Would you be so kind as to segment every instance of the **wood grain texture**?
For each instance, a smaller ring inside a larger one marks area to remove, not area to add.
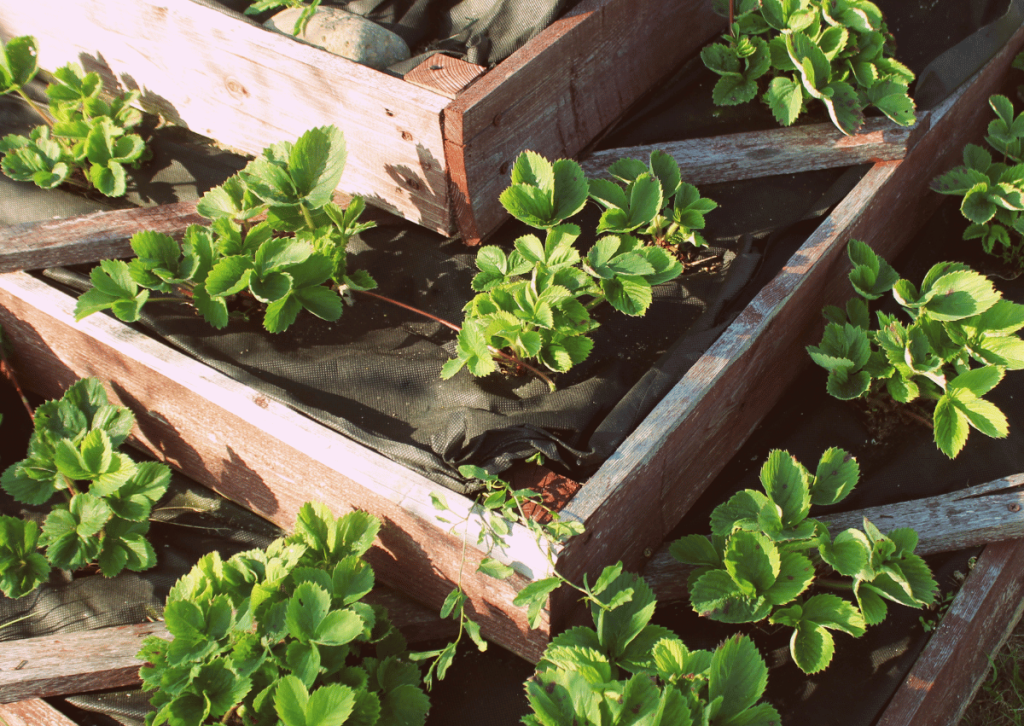
[[[648,159],[656,148],[672,156],[680,165],[683,177],[688,183],[701,184],[733,181],[773,175],[902,159],[914,129],[901,127],[886,119],[868,119],[860,133],[847,137],[832,124],[815,124],[763,131],[732,134],[658,144],[606,150],[595,152],[580,163],[590,177],[607,177],[606,169],[614,162],[624,158]]]
[[[26,698],[68,695],[109,688],[135,686],[141,682],[137,672],[141,664],[135,657],[144,639],[152,635],[171,640],[163,621],[30,638],[5,642],[0,650],[0,703]],[[363,599],[365,603],[386,606],[391,620],[411,644],[430,640],[454,637],[458,627],[454,621],[440,619],[436,613],[385,587],[379,586]]]
[[[448,98],[188,0],[37,0],[0,0],[0,35],[5,41],[17,35],[34,35],[39,41],[41,67],[51,70],[72,60],[101,73],[109,89],[116,85],[142,90],[144,107],[243,152],[256,155],[273,142],[293,140],[310,127],[335,124],[345,133],[349,156],[339,189],[356,194],[434,230],[448,231],[450,224],[440,116]]]
[[[0,273],[93,262],[98,260],[134,256],[128,240],[138,231],[151,230],[170,235],[181,234],[189,224],[202,224],[208,222],[195,212],[196,202],[182,202],[156,207],[96,212],[92,214],[0,228]]]
[[[437,54],[426,59],[403,77],[405,81],[453,99],[462,91],[486,72],[486,68],[466,61],[441,54]]]
[[[494,230],[507,216],[497,198],[507,184],[510,166],[521,151],[531,149],[550,158],[574,157],[624,113],[629,106],[726,25],[723,19],[713,14],[707,0],[585,0],[465,91],[443,113],[446,157],[451,177],[454,210],[462,236],[472,242]]]
[[[926,188],[932,177],[958,164],[964,143],[981,135],[990,117],[986,100],[1002,81],[1010,63],[1024,41],[1023,28],[993,60],[931,115],[928,128],[903,161],[878,163],[809,238],[785,266],[581,490],[563,512],[585,522],[588,534],[571,541],[559,559],[560,570],[573,579],[622,558],[627,568],[641,568],[645,551],[652,552],[727,463],[789,384],[809,363],[803,346],[820,338],[822,305],[839,303],[849,296],[845,244],[851,237],[863,240],[891,260],[942,200]]]
[[[321,501],[339,515],[357,508],[372,513],[384,521],[378,544],[367,556],[381,581],[436,609],[457,581],[463,557],[462,529],[450,534],[437,520],[430,493],[444,495],[453,511],[452,521],[471,521],[463,584],[470,597],[470,608],[487,637],[527,658],[538,659],[550,628],[546,618],[538,631],[529,630],[524,612],[510,603],[520,589],[548,572],[547,560],[526,528],[514,527],[508,552],[493,554],[518,570],[505,582],[474,573],[485,553],[473,547],[479,520],[471,511],[473,503],[238,383],[102,314],[74,323],[74,299],[23,273],[0,274],[0,322],[14,347],[13,363],[23,384],[47,397],[56,397],[76,378],[91,375],[109,383],[108,394],[136,413],[135,444],[215,491],[290,531],[298,510],[305,501]]]
[[[138,671],[141,664],[135,657],[144,639],[150,635],[167,636],[163,623],[146,623],[141,625],[125,626],[5,642],[0,650],[0,703],[9,703],[26,699],[80,693],[139,684]]]
[[[994,657],[1019,620],[1024,609],[1024,540],[987,545],[927,646],[877,722],[877,726],[905,726],[909,724],[926,724],[930,726],[956,726],[982,683]]]
[[[814,517],[828,527],[833,536],[851,527],[861,529],[865,517],[884,533],[900,528],[913,528],[919,536],[916,552],[921,555],[949,552],[1024,537],[1024,474],[1019,474],[947,494],[900,503]],[[643,576],[662,602],[687,597],[686,583],[692,568],[675,560],[669,552],[669,541],[656,550],[643,569]]]
[[[7,726],[76,726],[75,722],[41,699],[34,698],[8,704],[0,704],[0,724]]]

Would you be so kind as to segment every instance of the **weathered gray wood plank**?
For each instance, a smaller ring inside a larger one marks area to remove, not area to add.
[[[8,703],[30,698],[79,693],[138,684],[138,670],[141,664],[135,657],[144,638],[150,635],[167,635],[163,623],[146,623],[139,625],[125,626],[5,642],[0,650],[0,702]]]
[[[905,726],[909,725],[956,726],[990,669],[991,661],[1019,620],[1024,609],[1024,541],[1016,540],[987,545],[927,646],[877,722],[877,726]]]
[[[134,255],[128,241],[138,231],[149,230],[172,235],[181,233],[189,224],[202,224],[208,221],[196,213],[196,202],[181,202],[157,207],[104,211],[67,218],[22,224],[0,229],[0,273],[85,263]]]
[[[815,517],[827,526],[833,535],[851,527],[860,528],[865,517],[884,533],[900,528],[910,527],[918,532],[919,540],[916,552],[923,555],[954,551],[1024,537],[1024,472],[952,493],[901,503]],[[663,602],[686,597],[686,582],[692,568],[676,561],[669,552],[670,541],[655,551],[643,571],[645,579]]]
[[[652,150],[658,149],[672,156],[680,165],[684,180],[694,184],[725,182],[781,174],[902,159],[906,155],[908,143],[915,129],[901,127],[886,119],[868,119],[860,133],[847,137],[832,124],[816,124],[679,141],[598,151],[580,162],[588,176],[607,176],[606,168],[621,158],[648,159]],[[927,124],[927,112],[918,124],[918,128]]]

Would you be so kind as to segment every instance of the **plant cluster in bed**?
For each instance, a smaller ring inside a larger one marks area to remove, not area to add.
[[[142,113],[131,106],[141,96],[137,90],[103,100],[104,85],[96,72],[85,73],[77,64],[69,64],[57,69],[46,91],[49,102],[48,113],[39,108],[24,91],[24,87],[34,78],[38,70],[36,40],[25,35],[11,40],[5,47],[0,46],[0,95],[16,91],[43,119],[46,124],[35,127],[28,136],[8,135],[0,139],[1,168],[7,176],[17,181],[31,181],[41,188],[50,189],[70,180],[79,172],[90,185],[106,196],[119,197],[126,193],[126,166],[136,166],[148,158],[149,152],[142,137],[131,132],[142,120]]]
[[[95,563],[103,575],[111,578],[124,570],[141,571],[156,565],[155,552],[146,537],[152,507],[166,491],[170,478],[170,468],[157,462],[136,463],[118,450],[134,425],[134,416],[125,408],[110,404],[99,381],[85,378],[71,386],[60,400],[46,402],[36,409],[27,458],[7,467],[0,479],[0,486],[16,501],[33,506],[46,505],[57,495],[64,500],[52,505],[40,529],[35,522],[0,514],[0,591],[12,599],[24,596],[47,580],[52,567],[73,571]]]
[[[830,305],[823,310],[827,323],[821,343],[807,349],[813,361],[828,371],[827,391],[841,401],[863,398],[883,392],[902,405],[921,400],[934,402],[931,425],[937,447],[951,459],[962,450],[971,427],[997,439],[1008,435],[1008,419],[994,404],[983,397],[1001,381],[1006,370],[1024,369],[1024,340],[1016,333],[1024,327],[1024,306],[1004,299],[988,278],[959,262],[942,262],[931,267],[919,286],[900,278],[894,269],[862,242],[851,240],[847,250],[854,267],[848,278],[858,295],[847,302],[844,310]],[[868,303],[891,291],[907,319],[905,323],[898,315],[877,311],[877,329],[872,329]]]
[[[430,702],[421,687],[419,669],[407,659],[405,640],[391,624],[384,609],[361,601],[374,586],[374,571],[361,559],[375,539],[381,523],[371,516],[357,511],[336,520],[323,505],[305,504],[300,511],[293,535],[273,541],[266,549],[243,552],[223,562],[215,552],[205,556],[171,589],[163,616],[173,641],[153,636],[145,641],[138,657],[148,663],[140,671],[145,689],[155,691],[146,725],[194,726],[216,723],[297,726],[423,726]]]
[[[998,117],[989,123],[985,140],[990,148],[1002,157],[1002,161],[994,161],[991,153],[981,145],[969,144],[963,150],[963,164],[934,179],[930,188],[939,193],[963,197],[961,213],[971,223],[963,233],[964,240],[980,239],[985,253],[999,257],[1003,264],[1018,273],[1024,271],[1024,219],[1020,216],[1024,208],[1024,113],[1015,116],[1012,103],[1005,96],[993,95],[988,102]]]
[[[832,630],[860,637],[867,626],[881,623],[887,615],[886,600],[921,609],[933,603],[937,587],[925,562],[914,552],[918,535],[911,529],[897,529],[884,535],[865,518],[863,530],[849,529],[832,537],[824,523],[808,517],[812,505],[832,505],[844,500],[859,480],[859,465],[847,452],[834,447],[823,454],[813,475],[786,451],[774,450],[759,473],[764,492],[743,490],[715,508],[711,516],[711,537],[691,534],[672,543],[670,553],[681,562],[696,567],[687,581],[691,604],[698,614],[725,623],[750,623],[767,620],[772,625],[793,628],[789,649],[797,666],[806,673],[820,672],[830,664],[835,648]],[[821,590],[826,588],[852,593],[854,601]]]
[[[892,57],[894,43],[878,7],[867,0],[734,0],[715,0],[716,11],[730,18],[730,28],[722,43],[709,44],[700,54],[705,65],[721,77],[712,91],[716,105],[736,105],[751,101],[759,94],[782,126],[792,125],[811,102],[822,102],[835,125],[845,134],[854,134],[864,123],[864,110],[873,106],[899,125],[909,126],[915,123],[915,106],[907,91],[915,75]]]
[[[374,225],[357,221],[364,204],[358,198],[345,210],[331,200],[345,165],[345,147],[342,133],[331,125],[306,132],[294,143],[282,142],[272,146],[240,172],[206,194],[196,208],[212,224],[189,226],[180,245],[168,235],[147,231],[132,236],[131,245],[137,257],[130,262],[106,260],[91,272],[93,288],[81,295],[75,308],[76,320],[107,308],[123,321],[136,322],[144,305],[156,299],[191,303],[214,329],[227,326],[233,307],[246,300],[266,306],[262,323],[269,332],[282,332],[290,326],[303,309],[329,322],[342,316],[344,290],[370,290],[377,284],[365,271],[348,271],[346,248],[351,236]],[[164,294],[162,298],[151,297],[151,291]],[[253,221],[265,213],[263,221]]]
[[[713,651],[690,650],[673,631],[650,622],[656,607],[655,595],[641,578],[611,567],[604,572],[593,589],[595,597],[590,604],[595,627],[574,627],[553,638],[525,689],[532,712],[521,720],[527,726],[561,726],[568,724],[671,726],[779,726],[781,719],[773,706],[758,702],[767,686],[768,668],[749,638],[739,635],[728,638]]]
[[[684,266],[664,247],[702,246],[705,240],[695,231],[704,227],[704,215],[718,205],[701,197],[695,187],[682,181],[678,164],[664,152],[652,152],[650,166],[632,158],[618,162],[609,171],[616,181],[585,178],[582,168],[574,161],[562,159],[552,163],[532,151],[521,153],[512,169],[511,184],[499,199],[508,212],[529,226],[545,232],[544,241],[532,233],[518,238],[509,254],[495,245],[480,248],[476,263],[480,271],[471,284],[478,293],[465,307],[465,317],[458,339],[457,356],[443,367],[441,376],[448,379],[464,367],[478,377],[496,371],[495,351],[510,350],[514,360],[535,360],[552,371],[565,372],[588,357],[594,345],[588,334],[598,326],[589,313],[603,302],[631,317],[645,314],[653,299],[652,288],[680,276]],[[582,211],[589,197],[604,207],[596,232],[600,236],[585,256],[575,248],[581,229],[565,221]],[[631,233],[651,235],[649,243]]]

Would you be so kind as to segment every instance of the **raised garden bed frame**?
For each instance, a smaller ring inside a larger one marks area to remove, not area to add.
[[[20,272],[0,276],[0,323],[14,342],[16,363],[28,386],[51,398],[82,375],[110,381],[111,395],[138,415],[135,443],[204,484],[283,527],[290,527],[302,501],[322,500],[340,514],[353,508],[368,510],[384,520],[380,543],[369,556],[381,579],[422,602],[438,606],[459,575],[464,542],[436,520],[429,494],[442,492],[455,511],[471,517],[472,501],[449,491],[104,315],[74,323],[74,299]],[[962,145],[980,134],[988,118],[987,97],[997,88],[1024,38],[1022,29],[990,63],[943,105],[921,118],[904,161],[877,163],[718,340],[565,507],[564,514],[582,521],[588,530],[557,555],[558,568],[572,579],[620,559],[637,570],[741,445],[806,362],[802,345],[820,335],[822,304],[838,302],[846,293],[846,240],[862,238],[883,255],[892,258],[941,201],[926,190],[933,176],[957,163]],[[511,604],[517,592],[547,571],[547,562],[524,527],[515,528],[507,558],[519,572],[505,582],[474,573],[483,553],[469,543],[463,584],[486,636],[527,658],[537,660],[551,632],[570,620],[577,603],[555,593],[539,630],[529,631],[522,611]],[[610,0],[599,4],[607,9],[621,4]]]
[[[708,0],[585,0],[492,70],[443,56],[433,56],[401,80],[189,0],[0,0],[0,39],[33,34],[39,41],[41,67],[51,70],[72,60],[101,73],[108,87],[140,88],[144,107],[241,152],[258,154],[271,142],[294,139],[310,127],[334,123],[345,132],[350,157],[339,188],[444,234],[459,230],[466,240],[478,240],[507,218],[497,200],[513,160],[523,149],[533,149],[551,158],[576,156],[619,118],[628,107],[725,26],[725,21],[712,13]],[[685,32],[664,32],[665,28],[685,28]]]

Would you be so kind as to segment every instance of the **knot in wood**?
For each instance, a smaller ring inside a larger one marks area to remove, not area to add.
[[[1021,505],[1016,503],[1010,503],[1007,508],[1010,512],[1014,512],[1015,513],[1020,511],[1021,509]]]
[[[411,133],[407,131],[402,131],[401,134],[402,139],[406,141],[412,141],[413,137]]]
[[[235,78],[230,76],[225,79],[225,86],[229,94],[237,98],[244,98],[250,95],[246,88]]]

